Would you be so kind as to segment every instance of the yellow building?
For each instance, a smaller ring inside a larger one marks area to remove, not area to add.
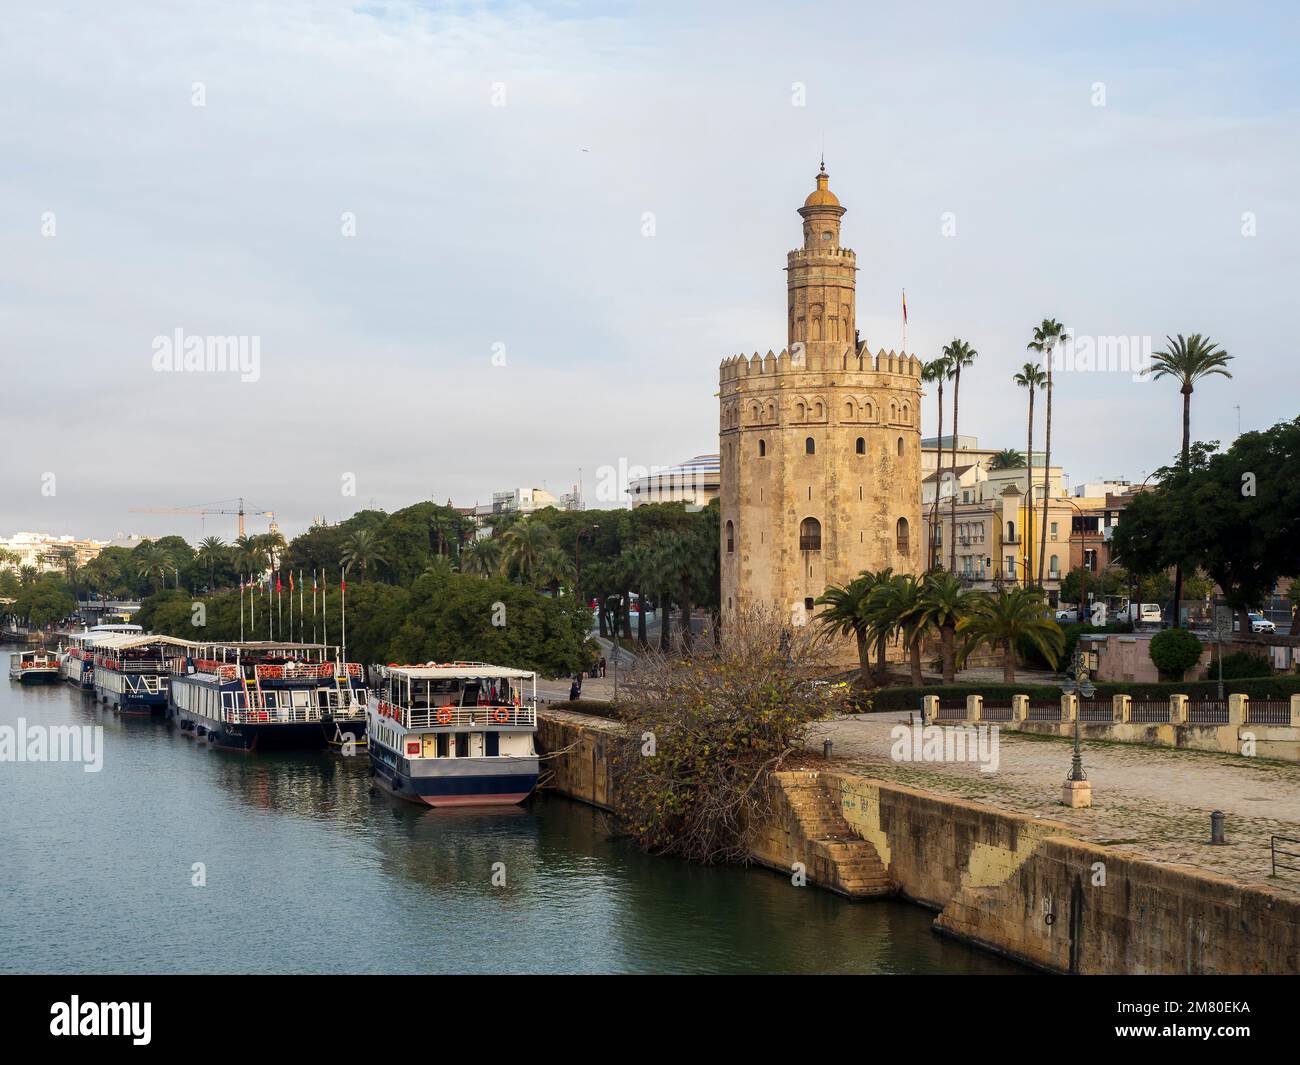
[[[824,166],[802,208],[803,246],[787,254],[787,346],[782,352],[725,359],[720,368],[721,597],[724,618],[750,606],[772,606],[801,622],[829,584],[845,584],[865,569],[893,568],[897,572],[920,572],[924,567],[924,528],[921,523],[920,363],[914,356],[881,350],[873,356],[855,328],[856,254],[840,244],[840,223],[845,210],[833,193]]]

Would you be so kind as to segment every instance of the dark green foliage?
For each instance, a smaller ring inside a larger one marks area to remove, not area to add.
[[[1203,646],[1199,638],[1194,634],[1184,629],[1165,629],[1153,636],[1149,645],[1149,656],[1162,676],[1177,680],[1199,662],[1202,654]]]

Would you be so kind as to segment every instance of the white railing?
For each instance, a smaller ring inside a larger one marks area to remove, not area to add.
[[[362,718],[367,696],[364,690],[357,692],[349,688],[323,688],[312,690],[278,689],[274,690],[238,692],[221,692],[222,720],[233,724],[280,723],[293,723],[319,721],[326,717],[341,720]]]
[[[165,693],[167,689],[167,678],[153,675],[135,676],[125,675],[123,679],[123,692],[127,694],[156,694]]]
[[[533,704],[488,706],[450,706],[426,708],[409,708],[381,701],[376,704],[376,711],[382,717],[388,717],[409,729],[433,727],[437,726],[478,728],[488,726],[506,727],[515,726],[536,727],[536,710]]]

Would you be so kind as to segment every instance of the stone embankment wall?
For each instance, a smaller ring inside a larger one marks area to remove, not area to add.
[[[1276,974],[1300,972],[1300,901],[1279,893],[1245,886],[1191,867],[1159,864],[1072,837],[1066,826],[835,770],[774,773],[772,818],[755,833],[754,860],[790,876],[802,869],[808,882],[856,899],[897,894],[939,911],[934,927],[941,932],[1044,969],[1064,973]],[[549,709],[539,714],[539,745],[544,751],[565,752],[544,762],[551,788],[606,809],[612,805],[607,753],[615,723]]]

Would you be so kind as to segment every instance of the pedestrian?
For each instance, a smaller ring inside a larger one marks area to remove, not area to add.
[[[606,659],[602,656],[599,661],[599,665],[600,677],[603,678],[606,676]]]
[[[569,697],[569,701],[576,701],[579,697],[581,693],[581,682],[578,676],[575,674],[571,682]]]

